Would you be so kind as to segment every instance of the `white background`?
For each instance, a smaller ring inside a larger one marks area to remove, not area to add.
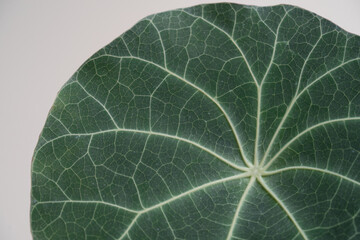
[[[30,174],[32,154],[42,128],[58,91],[61,87],[84,61],[91,55],[128,29],[145,16],[153,13],[215,1],[165,0],[108,0],[104,1],[82,0],[59,0],[55,1],[45,0],[40,1],[26,0],[22,1],[8,0],[0,0],[0,157],[0,239],[12,240],[31,239],[30,226]],[[232,2],[257,5],[269,5],[285,3],[299,6],[314,12],[332,21],[346,30],[360,35],[360,0],[350,0],[270,1],[237,1]]]

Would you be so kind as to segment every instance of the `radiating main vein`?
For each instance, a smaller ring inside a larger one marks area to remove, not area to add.
[[[278,126],[270,142],[260,163],[260,165],[263,165],[266,160],[267,157],[277,136],[290,111],[292,108],[292,106],[296,100],[300,86],[300,84],[304,69],[309,58],[319,42],[322,36],[320,33],[320,36],[317,41],[314,45],[309,53],[306,58],[304,62],[301,70],[300,75],[297,81],[297,86],[294,97],[287,108],[285,113]]]
[[[237,222],[238,216],[241,209],[250,190],[255,182],[255,177],[251,177],[251,178],[239,202],[233,218],[233,220],[228,233],[226,240],[230,240],[232,238],[234,229]]]
[[[295,95],[287,109],[279,125],[276,130],[266,151],[261,161],[260,165],[264,165],[267,158],[274,144],[273,144],[283,125],[296,101],[300,98],[301,95],[305,92],[312,86],[319,81],[324,77],[332,72],[345,65],[352,62],[360,60],[360,58],[354,58],[343,63],[329,70],[317,78],[303,89],[300,93],[297,93],[299,89],[300,82],[298,82],[297,90]],[[278,156],[278,154],[275,155]],[[269,164],[266,165],[269,166]]]
[[[258,181],[263,187],[271,196],[281,207],[285,212],[287,216],[288,216],[295,226],[301,235],[305,240],[309,240],[305,232],[298,223],[294,216],[291,213],[287,207],[278,197],[265,182],[262,178],[263,177],[259,177],[258,180]]]
[[[258,167],[259,161],[258,159],[259,155],[259,148],[260,128],[261,109],[262,89],[263,83],[264,83],[273,64],[274,58],[276,51],[277,43],[279,32],[280,27],[283,21],[287,15],[287,12],[286,12],[280,22],[276,30],[274,42],[272,55],[268,67],[258,88],[258,95],[257,114],[256,133],[254,149],[254,165]]]
[[[222,113],[226,119],[231,128],[232,131],[237,142],[238,147],[240,151],[240,155],[244,161],[248,168],[252,166],[251,162],[247,159],[244,153],[244,150],[241,143],[234,124],[231,120],[227,113],[218,101],[215,99],[202,89],[184,78],[164,67],[155,63],[139,57],[131,56],[118,56],[109,54],[105,54],[94,58],[93,59],[93,60],[97,58],[104,57],[112,57],[122,59],[134,59],[151,64],[161,69],[171,75],[179,79],[194,88],[200,92],[213,102],[219,109]]]
[[[263,175],[264,176],[269,176],[284,172],[294,170],[292,171],[301,170],[305,170],[318,172],[327,174],[339,177],[340,178],[353,183],[360,186],[360,182],[357,181],[348,177],[332,171],[325,169],[318,168],[314,167],[302,166],[294,166],[290,167],[287,167],[271,171],[265,171]]]
[[[182,198],[198,191],[203,190],[211,186],[243,178],[250,177],[250,175],[247,171],[246,173],[244,173],[220,179],[201,185],[169,199],[139,211],[126,208],[119,205],[101,201],[95,201],[84,200],[86,201],[78,200],[74,200],[68,199],[70,200],[54,201],[49,201],[39,202],[34,205],[33,209],[35,209],[35,206],[39,204],[56,203],[85,203],[102,204],[121,209],[122,210],[131,212],[136,214],[136,215],[128,227],[120,237],[119,239],[122,239],[128,233],[131,228],[136,222],[137,219],[144,213],[149,212],[155,209],[160,208],[165,205]],[[249,190],[254,181],[255,180],[251,180],[250,183],[244,193],[244,198]]]
[[[190,195],[190,194],[204,189],[210,186],[218,184],[227,182],[233,180],[249,177],[249,173],[245,173],[241,174],[210,182],[202,185],[198,187],[192,189],[176,196],[158,204],[154,205],[153,206],[137,212],[137,214],[125,231],[120,237],[119,240],[123,239],[128,233],[132,227],[136,222],[137,219],[144,213],[151,211],[155,209],[160,208],[165,205],[182,198],[182,197]],[[247,188],[247,189],[251,188],[249,187],[250,183]]]
[[[233,44],[237,49],[241,55],[244,60],[249,71],[257,88],[258,92],[259,92],[260,89],[259,84],[246,57],[239,45],[236,42],[232,36],[231,36],[225,31],[216,25],[212,23],[206,19],[202,17],[200,17],[184,11],[186,13],[189,15],[202,20],[211,26],[220,31],[228,37]],[[240,148],[242,153],[243,151],[239,140],[237,136],[237,140]],[[247,166],[249,167],[253,166],[252,165],[249,160]],[[235,135],[237,135],[234,127],[232,127]],[[258,161],[254,161],[255,166],[257,162]],[[256,150],[256,145],[255,148]]]
[[[305,134],[318,127],[333,123],[347,121],[356,120],[360,120],[360,117],[353,117],[349,118],[342,118],[326,121],[320,123],[312,126],[306,129],[294,137],[283,146],[275,155],[275,156],[270,159],[270,160],[264,167],[265,170],[269,168],[271,165],[283,151],[295,141],[299,138]]]
[[[47,142],[40,147],[35,154],[34,159],[36,159],[36,156],[39,151],[47,144],[55,141],[61,138],[71,136],[91,136],[105,133],[116,132],[128,132],[144,134],[152,135],[156,136],[160,136],[173,139],[191,144],[192,145],[212,155],[223,162],[232,167],[236,169],[244,172],[248,170],[247,168],[239,166],[233,163],[232,162],[211,150],[195,142],[185,138],[183,138],[176,136],[158,132],[141,130],[131,129],[125,129],[120,128],[116,129],[113,129],[101,131],[90,133],[68,134],[63,135],[53,139]]]
[[[176,196],[165,201],[148,208],[145,209],[141,211],[138,212],[140,213],[145,213],[169,203],[181,198],[190,194],[214,185],[227,182],[233,180],[249,177],[251,175],[247,172],[245,173],[244,173],[229,177],[217,180],[201,185],[183,193]]]

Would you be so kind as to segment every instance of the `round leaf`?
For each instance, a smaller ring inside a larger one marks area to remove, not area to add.
[[[221,3],[197,6],[157,14],[147,17],[88,59],[62,88],[51,110],[35,151],[32,169],[32,197],[31,220],[34,239],[230,239],[360,239],[360,209],[360,38],[343,30],[332,23],[308,11],[292,6],[257,7]]]

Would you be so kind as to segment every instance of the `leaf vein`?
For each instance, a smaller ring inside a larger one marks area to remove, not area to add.
[[[188,12],[184,11],[184,13],[188,14],[190,16],[194,17],[194,18],[203,20],[206,23],[218,30],[225,34],[228,38],[234,45],[238,50],[239,52],[242,56],[243,57],[249,71],[252,76],[253,80],[257,87],[259,87],[259,85],[255,76],[249,63],[242,50],[233,38],[225,31],[216,25],[212,23],[203,17],[200,17],[192,14]]]
[[[110,118],[114,125],[115,126],[118,128],[119,127],[113,117],[103,103],[102,103],[96,98],[86,90],[84,86],[83,87],[77,79],[76,83],[82,88],[84,92],[98,103],[106,112]]]
[[[292,167],[287,167],[276,170],[270,171],[264,171],[266,172],[262,175],[264,176],[268,176],[280,173],[287,171],[296,170],[304,170],[317,171],[323,173],[329,174],[351,182],[355,184],[360,186],[360,182],[357,181],[348,177],[332,171],[326,169],[322,169],[314,167],[302,166],[294,166]]]
[[[347,121],[356,120],[360,120],[360,117],[353,117],[351,118],[343,118],[325,121],[312,126],[303,131],[294,137],[281,148],[275,155],[264,167],[265,170],[269,168],[271,165],[284,150],[295,141],[303,135],[318,127],[333,123]]]
[[[256,178],[255,177],[251,177],[251,178],[242,196],[241,197],[235,212],[232,223],[229,230],[226,240],[230,240],[232,238],[234,229],[237,222],[238,216],[242,206],[244,203],[247,195],[254,183]]]
[[[271,196],[281,207],[285,212],[287,216],[288,216],[295,226],[301,235],[305,240],[309,240],[305,233],[305,232],[300,226],[293,215],[291,213],[286,206],[278,197],[270,188],[260,176],[258,179],[259,182],[263,187]]]
[[[233,122],[231,120],[227,113],[218,101],[202,89],[196,85],[166,68],[163,67],[153,62],[151,62],[145,59],[138,57],[119,56],[106,54],[98,57],[97,58],[103,57],[105,56],[123,59],[134,59],[148,63],[153,65],[184,82],[194,88],[200,92],[204,95],[216,105],[222,113],[227,121],[233,133],[238,145],[240,152],[241,157],[242,157],[244,162],[248,167],[252,166],[251,162],[246,158],[241,142]]]

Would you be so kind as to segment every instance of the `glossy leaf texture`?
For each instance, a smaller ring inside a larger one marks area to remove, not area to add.
[[[88,59],[62,88],[50,112],[34,154],[32,169],[32,191],[31,222],[34,239],[115,239],[119,240],[156,239],[274,239],[278,240],[343,239],[360,239],[360,37],[345,31],[315,14],[293,6],[258,7],[219,3],[168,11],[147,17]]]

